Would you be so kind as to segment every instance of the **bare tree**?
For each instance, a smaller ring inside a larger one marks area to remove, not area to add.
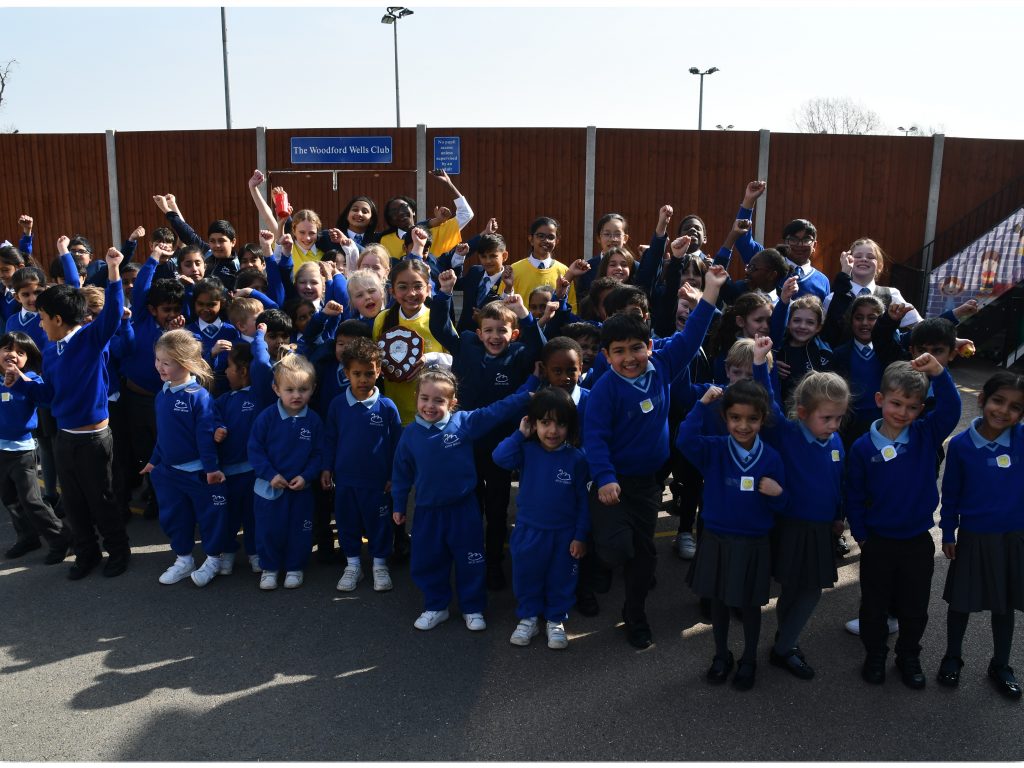
[[[794,114],[793,118],[798,131],[809,133],[848,134],[868,134],[876,132],[882,128],[881,120],[878,114],[849,98],[827,97],[819,97],[806,101]]]
[[[11,76],[11,69],[17,62],[13,59],[12,59],[0,64],[0,108],[2,108],[4,99],[4,93]]]

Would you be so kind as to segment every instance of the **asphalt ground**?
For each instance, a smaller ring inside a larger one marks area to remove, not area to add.
[[[985,675],[992,648],[987,615],[974,615],[966,639],[961,687],[943,689],[933,681],[945,641],[945,604],[940,599],[947,565],[939,550],[922,661],[930,682],[923,692],[906,689],[892,666],[884,687],[861,682],[862,646],[842,626],[858,612],[858,550],[842,561],[838,587],[826,592],[800,643],[818,675],[807,683],[767,664],[768,644],[775,629],[774,600],[765,609],[756,688],[748,693],[708,686],[703,677],[714,651],[710,630],[684,580],[688,565],[670,553],[676,519],[664,514],[659,522],[657,586],[647,604],[656,645],[641,653],[628,646],[619,619],[623,588],[619,572],[596,617],[569,616],[570,648],[552,652],[539,636],[528,649],[512,647],[507,640],[516,623],[512,592],[490,593],[486,632],[470,633],[457,614],[430,633],[412,628],[422,603],[405,567],[394,568],[395,591],[375,594],[367,577],[352,594],[333,588],[343,566],[311,563],[302,588],[262,594],[245,564],[201,591],[188,580],[168,587],[156,580],[173,559],[156,522],[137,518],[128,526],[134,553],[128,573],[112,580],[95,573],[75,584],[64,578],[68,565],[44,566],[41,551],[0,564],[0,759],[7,761],[236,760],[706,760],[1022,760],[1021,706],[996,694]],[[975,414],[974,397],[988,370],[978,365],[955,371],[965,402],[963,425]],[[1013,657],[1024,673],[1024,638],[1018,621]],[[742,647],[741,625],[733,621],[730,644],[737,653]],[[15,538],[7,520],[0,527],[4,549]]]

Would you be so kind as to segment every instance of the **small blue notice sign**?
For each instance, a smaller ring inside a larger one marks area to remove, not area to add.
[[[450,137],[434,137],[434,168],[445,170],[450,175],[456,175],[460,173],[460,137],[454,136]]]
[[[334,163],[391,163],[393,158],[392,136],[378,136],[376,137],[291,137],[291,164]]]

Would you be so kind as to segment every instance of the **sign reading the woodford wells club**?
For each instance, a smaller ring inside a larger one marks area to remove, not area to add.
[[[374,164],[391,163],[393,157],[392,136],[377,136],[375,137],[292,137],[290,141],[292,164],[330,163],[349,164],[358,164],[369,163]]]

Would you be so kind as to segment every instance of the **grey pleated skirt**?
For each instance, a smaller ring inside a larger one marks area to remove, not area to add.
[[[950,562],[942,597],[953,610],[965,613],[988,611],[1003,613],[1010,610],[1024,611],[1024,531],[1001,533],[976,533],[961,529],[957,534],[956,558]]]
[[[771,546],[772,577],[780,584],[795,588],[805,588],[809,587],[832,588],[838,577],[835,558],[835,536],[832,531],[832,523],[806,520],[788,517],[778,517],[771,535]]]
[[[770,596],[771,564],[771,548],[768,535],[753,537],[717,534],[706,527],[701,536],[693,562],[687,576],[687,582],[698,596],[722,600],[729,607],[744,607],[767,604]]]

